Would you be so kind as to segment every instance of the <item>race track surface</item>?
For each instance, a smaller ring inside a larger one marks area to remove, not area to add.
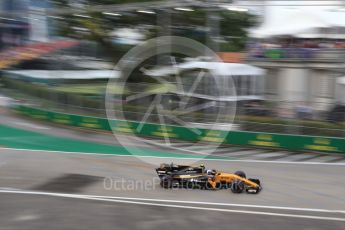
[[[99,223],[99,229],[113,229],[117,222],[121,229],[150,229],[184,227],[192,229],[229,229],[229,225],[244,229],[252,229],[256,227],[270,229],[291,229],[298,224],[298,229],[345,229],[345,191],[344,166],[334,165],[311,165],[270,163],[218,161],[217,160],[203,161],[207,167],[231,172],[240,169],[246,172],[248,176],[260,178],[263,183],[263,190],[259,195],[233,194],[228,190],[213,191],[181,189],[166,190],[160,187],[153,168],[161,163],[163,159],[151,158],[144,161],[140,158],[129,156],[112,156],[23,151],[6,149],[0,151],[0,200],[3,208],[0,217],[1,229],[85,229],[84,223],[91,228]],[[165,162],[188,163],[188,160],[175,159],[165,159]]]
[[[345,229],[345,157],[339,154],[293,153],[284,151],[241,148],[232,146],[219,149],[207,159],[200,159],[200,149],[194,148],[194,152],[170,151],[162,147],[142,148],[142,142],[129,142],[128,146],[136,151],[142,149],[143,153],[136,156],[127,153],[111,135],[72,130],[31,121],[4,113],[0,117],[1,130],[0,143],[0,230],[35,229],[194,229],[338,229]],[[245,171],[248,177],[258,178],[262,181],[263,191],[257,195],[235,194],[226,189],[215,191],[192,189],[162,189],[153,168],[164,162],[198,165],[203,162],[207,168],[231,172],[239,170]],[[179,143],[182,149],[188,147],[189,143]]]
[[[101,230],[112,229],[166,229],[170,230],[183,229],[197,230],[204,229],[241,229],[245,230],[260,229],[280,229],[284,230],[297,229],[332,229],[336,230],[343,229],[344,225],[340,222],[317,220],[309,220],[294,218],[279,217],[269,218],[258,215],[247,215],[240,213],[231,213],[201,210],[194,210],[154,206],[148,206],[132,204],[112,203],[83,200],[71,200],[63,198],[55,198],[35,196],[29,200],[25,197],[14,195],[5,195],[1,197],[5,200],[2,204],[7,211],[0,211],[1,219],[2,229],[49,229],[53,230],[70,229],[97,229]],[[17,205],[14,208],[13,199]]]

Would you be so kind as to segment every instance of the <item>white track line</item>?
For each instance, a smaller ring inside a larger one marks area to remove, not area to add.
[[[296,218],[307,219],[323,220],[334,221],[338,221],[345,222],[345,218],[341,218],[321,216],[305,215],[292,214],[269,212],[255,211],[243,210],[227,209],[215,208],[192,206],[181,205],[165,204],[153,203],[137,201],[124,200],[114,199],[110,199],[106,197],[85,195],[69,194],[49,193],[45,192],[23,191],[1,190],[0,189],[0,193],[9,194],[16,194],[37,195],[41,195],[48,196],[69,198],[89,200],[102,201],[118,203],[122,203],[153,206],[176,208],[189,209],[198,210],[213,211],[233,213],[237,213],[259,215],[273,216],[284,217]]]
[[[279,161],[273,161],[255,160],[251,160],[229,159],[211,159],[200,157],[194,157],[196,158],[189,157],[185,157],[181,156],[181,157],[158,156],[151,156],[133,155],[115,154],[107,153],[109,154],[101,153],[93,153],[65,151],[45,150],[24,149],[16,148],[0,147],[0,150],[11,150],[20,151],[35,152],[58,153],[68,154],[91,155],[97,155],[113,157],[128,157],[145,158],[168,159],[179,159],[192,160],[213,161],[239,162],[250,163],[258,163],[281,164],[285,164],[308,165],[317,165],[340,166],[345,166],[345,163],[337,163],[317,162],[301,162]],[[178,154],[183,155],[183,152]]]
[[[0,193],[9,191],[10,192],[14,191],[18,191],[23,194],[30,194],[35,193],[33,194],[48,195],[53,194],[67,196],[78,196],[89,197],[100,198],[113,199],[126,200],[149,201],[154,202],[177,203],[194,204],[205,205],[222,206],[245,207],[253,208],[270,209],[276,209],[281,210],[298,211],[315,212],[334,213],[338,213],[345,214],[345,210],[336,210],[322,209],[302,208],[282,206],[272,206],[258,205],[244,204],[226,203],[208,202],[198,201],[178,200],[156,199],[146,198],[130,197],[108,196],[87,195],[81,194],[54,193],[46,192],[32,191],[28,191],[12,188],[0,187]]]
[[[39,125],[29,123],[25,122],[23,122],[17,121],[19,122],[15,122],[13,123],[21,126],[25,126],[36,129],[47,130],[51,128]]]
[[[101,198],[114,199],[129,200],[146,201],[157,202],[174,203],[195,204],[203,205],[222,206],[243,207],[253,208],[268,209],[284,210],[295,211],[316,212],[332,213],[336,213],[345,214],[345,210],[333,210],[323,209],[301,208],[294,207],[278,206],[274,206],[256,205],[246,204],[224,203],[207,202],[197,201],[176,200],[156,199],[143,198],[127,197],[121,197],[107,196],[103,196],[89,195],[92,197]]]

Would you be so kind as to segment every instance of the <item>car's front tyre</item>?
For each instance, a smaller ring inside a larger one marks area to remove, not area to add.
[[[236,180],[232,182],[231,187],[230,187],[232,192],[235,193],[242,193],[244,191],[245,187],[245,186],[244,182],[239,180]]]

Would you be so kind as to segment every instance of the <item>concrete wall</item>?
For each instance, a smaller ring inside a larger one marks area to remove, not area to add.
[[[345,88],[338,87],[336,91],[336,79],[342,75],[339,73],[331,70],[304,68],[292,68],[276,67],[274,68],[267,68],[265,87],[265,99],[270,100],[284,102],[285,107],[291,108],[301,102],[306,102],[312,106],[314,110],[326,111],[338,100],[345,101]]]
[[[345,105],[345,84],[337,84],[336,89],[336,101]]]
[[[279,70],[277,69],[267,69],[265,81],[265,98],[268,100],[277,100],[278,92],[279,73]]]
[[[332,105],[335,101],[335,91],[337,74],[331,71],[323,70],[311,70],[312,77],[311,82],[310,81],[312,90],[311,92],[312,104],[315,110],[328,110]]]
[[[309,73],[307,69],[289,68],[282,68],[279,72],[279,79],[277,83],[278,91],[278,96],[280,101],[296,102],[303,101],[308,101],[308,79]]]

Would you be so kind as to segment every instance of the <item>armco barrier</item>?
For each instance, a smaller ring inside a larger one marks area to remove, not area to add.
[[[321,137],[313,136],[295,135],[240,131],[230,131],[230,132],[218,130],[197,129],[199,134],[187,128],[173,125],[162,126],[158,124],[152,124],[148,123],[143,126],[139,133],[136,128],[140,123],[117,120],[108,120],[104,118],[77,115],[43,110],[27,106],[19,105],[14,109],[17,111],[28,116],[66,125],[105,130],[111,131],[110,124],[116,132],[133,133],[141,135],[161,137],[168,136],[171,138],[191,141],[220,142],[224,140],[224,144],[242,145],[249,146],[278,148],[296,151],[301,150],[345,153],[345,138]]]

